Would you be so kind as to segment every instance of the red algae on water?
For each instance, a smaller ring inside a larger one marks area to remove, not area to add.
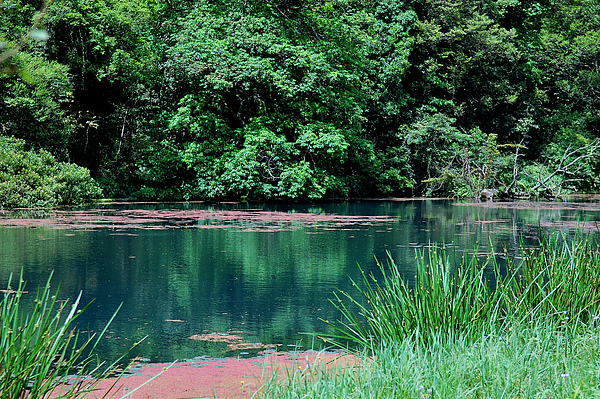
[[[204,334],[195,334],[187,338],[190,339],[200,341],[226,343],[229,351],[247,350],[261,350],[275,348],[281,344],[264,344],[259,342],[253,343],[244,341],[244,338],[240,335],[229,333],[206,333]]]
[[[250,398],[271,378],[275,375],[285,378],[315,379],[323,369],[340,369],[360,367],[362,361],[359,357],[343,352],[326,352],[305,351],[301,352],[269,352],[260,357],[239,359],[235,358],[214,358],[200,357],[171,364],[164,363],[156,364],[134,364],[125,376],[118,379],[107,379],[86,397],[93,399],[100,398],[120,398],[125,396],[129,399],[144,399],[223,398]]]
[[[133,210],[92,209],[84,211],[68,210],[56,210],[46,211],[41,217],[39,213],[31,217],[16,217],[8,213],[0,214],[0,226],[27,227],[44,227],[68,229],[152,229],[195,228],[201,229],[212,228],[234,228],[244,231],[274,231],[304,227],[338,227],[347,228],[368,226],[390,222],[396,220],[388,216],[362,216],[314,213],[292,213],[265,211],[256,209],[227,211],[203,210]]]

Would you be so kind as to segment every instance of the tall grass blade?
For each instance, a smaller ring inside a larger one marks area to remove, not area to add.
[[[67,376],[75,374],[80,381],[89,377],[94,359],[92,352],[86,354],[94,336],[82,340],[74,325],[81,311],[85,310],[89,305],[79,309],[82,294],[80,293],[69,309],[66,301],[58,301],[58,289],[53,294],[50,283],[52,278],[52,272],[45,286],[37,292],[32,309],[26,313],[22,305],[25,284],[21,273],[17,289],[12,290],[13,276],[10,276],[8,286],[0,303],[1,314],[0,339],[0,399],[29,398],[45,398],[66,386]],[[92,379],[88,384],[76,384],[60,392],[61,397],[68,398],[79,397],[90,389],[98,379]],[[105,332],[106,328],[94,343],[94,349],[99,339]]]
[[[550,317],[564,324],[571,320],[588,322],[599,315],[600,293],[600,253],[597,245],[593,247],[589,237],[578,234],[571,243],[563,236],[541,237],[538,248],[530,249],[521,243],[521,260],[508,258],[506,272],[502,272],[494,253],[482,262],[475,251],[452,261],[445,249],[432,245],[427,249],[416,251],[415,278],[408,280],[389,254],[387,264],[377,263],[380,273],[379,281],[372,273],[367,275],[361,267],[362,281],[360,285],[352,281],[357,294],[339,291],[332,302],[341,314],[341,320],[334,322],[324,321],[333,328],[333,333],[320,335],[326,340],[340,346],[350,342],[373,349],[384,343],[401,342],[409,336],[428,342],[440,336],[450,337],[457,336],[474,340],[496,329]]]

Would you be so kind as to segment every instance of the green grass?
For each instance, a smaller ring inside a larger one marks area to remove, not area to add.
[[[460,267],[455,269],[445,251],[433,247],[429,250],[418,252],[416,259],[416,274],[414,278],[414,286],[409,285],[405,277],[390,256],[386,267],[378,262],[382,277],[378,279],[372,274],[367,276],[361,268],[363,279],[361,288],[354,282],[358,296],[348,292],[340,292],[333,303],[343,316],[338,322],[328,323],[337,332],[332,335],[321,335],[335,345],[349,340],[374,349],[382,343],[399,342],[407,338],[416,336],[426,341],[440,333],[449,333],[460,331],[462,335],[481,335],[481,331],[498,320],[500,309],[500,297],[503,291],[493,288],[485,273],[485,264],[481,264],[477,256],[462,258]]]
[[[497,261],[497,254],[482,260],[476,253],[456,260],[451,259],[447,252],[434,246],[417,252],[414,282],[409,282],[390,256],[386,265],[378,263],[381,273],[380,279],[362,271],[362,284],[354,283],[356,293],[342,292],[335,294],[334,306],[342,313],[338,322],[327,322],[336,332],[321,337],[335,345],[342,346],[349,341],[374,349],[383,343],[401,342],[409,336],[426,341],[443,334],[475,339],[494,329],[527,322],[541,318],[552,317],[563,322],[588,322],[597,314],[600,300],[600,254],[592,236],[577,235],[571,242],[559,234],[551,238],[542,237],[538,248],[530,249],[522,246],[519,259],[511,258],[506,254],[507,264],[502,271]]]
[[[324,340],[341,347],[351,342],[358,346],[358,353],[364,360],[361,366],[313,370],[310,375],[281,379],[274,376],[257,395],[270,398],[539,398],[580,398],[600,397],[600,256],[594,236],[578,235],[570,242],[560,235],[541,238],[538,249],[521,248],[520,256],[508,260],[502,269],[492,255],[482,262],[477,255],[463,257],[457,262],[451,262],[448,253],[435,247],[417,253],[415,281],[408,281],[390,257],[386,265],[380,264],[381,278],[363,272],[361,284],[355,283],[355,293],[339,292],[333,302],[342,315],[338,322],[327,322],[335,333],[320,335]]]
[[[433,339],[427,344],[411,338],[381,347],[376,351],[377,360],[367,361],[362,366],[325,368],[314,370],[312,375],[296,376],[286,379],[273,378],[258,392],[257,397],[274,398],[587,398],[600,397],[600,370],[599,366],[600,330],[591,326],[572,335],[565,331],[559,332],[551,321],[512,329],[503,335],[492,334],[474,342],[462,339]]]
[[[511,280],[504,291],[506,305],[513,316],[531,320],[538,316],[557,315],[566,320],[588,322],[598,313],[600,297],[600,252],[597,247],[596,235],[578,235],[569,243],[563,236],[543,237],[540,241],[540,247],[536,249],[522,249],[522,262],[515,267],[516,262],[511,262]]]
[[[24,301],[25,285],[21,277],[14,290],[10,285],[13,281],[11,277],[0,304],[0,399],[45,398],[58,395],[62,398],[83,398],[103,379],[114,374],[118,360],[110,365],[98,362],[93,351],[113,319],[111,319],[102,333],[84,338],[77,331],[75,326],[78,315],[88,306],[79,309],[81,293],[73,303],[58,300],[58,290],[52,291],[50,284],[52,275],[45,286],[39,290],[30,309]]]

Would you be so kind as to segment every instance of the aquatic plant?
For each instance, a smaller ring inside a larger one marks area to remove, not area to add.
[[[7,289],[2,291],[5,295],[0,303],[0,399],[45,398],[54,395],[64,398],[81,397],[92,389],[113,370],[116,363],[107,366],[102,363],[97,363],[93,353],[96,346],[115,316],[116,312],[101,333],[84,338],[76,330],[74,324],[78,316],[88,305],[80,309],[81,293],[69,307],[67,301],[58,301],[58,290],[52,291],[50,285],[52,273],[45,286],[38,291],[32,309],[28,309],[23,299],[25,284],[21,276],[15,290],[11,288],[14,276],[10,277]]]
[[[408,337],[429,341],[437,337],[459,337],[475,339],[497,328],[548,318],[560,321],[561,326],[572,320],[588,322],[598,313],[600,297],[600,253],[589,237],[578,234],[570,244],[564,236],[543,237],[538,248],[530,249],[521,244],[522,260],[508,259],[507,271],[502,272],[493,253],[483,263],[476,254],[451,262],[446,250],[434,246],[417,252],[414,285],[411,285],[390,256],[386,266],[377,262],[382,275],[379,279],[372,273],[367,275],[362,269],[362,285],[353,282],[359,295],[341,291],[335,295],[334,306],[341,312],[341,320],[334,322],[325,321],[334,329],[333,333],[320,335],[325,340],[342,346],[349,341],[374,349],[383,343],[400,342]]]
[[[557,233],[554,237],[541,236],[538,248],[531,249],[521,245],[522,261],[517,264],[513,261],[509,262],[510,281],[504,288],[504,302],[508,313],[524,321],[552,315],[564,324],[571,320],[580,320],[588,323],[598,312],[600,300],[600,252],[595,241],[595,235],[577,233],[574,239],[570,241],[565,237]]]
[[[459,331],[463,334],[476,334],[478,327],[486,323],[494,323],[499,313],[499,296],[501,291],[493,289],[485,273],[485,264],[481,264],[477,256],[461,258],[459,267],[455,268],[445,251],[435,247],[418,251],[416,259],[416,273],[414,277],[414,286],[411,286],[390,255],[386,267],[377,260],[381,276],[380,280],[372,274],[367,275],[361,267],[363,289],[358,283],[352,281],[360,295],[356,298],[350,293],[342,291],[335,294],[334,306],[342,313],[342,319],[337,323],[326,322],[337,332],[327,338],[355,341],[369,347],[376,347],[382,342],[400,341],[414,335],[427,339],[438,334]]]

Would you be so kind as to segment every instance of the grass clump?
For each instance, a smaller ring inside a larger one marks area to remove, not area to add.
[[[460,267],[455,269],[447,254],[443,251],[434,247],[426,251],[420,251],[416,258],[416,273],[414,277],[414,286],[411,286],[391,257],[388,261],[387,268],[377,261],[382,277],[378,280],[373,274],[367,275],[361,268],[363,288],[353,282],[359,294],[357,298],[347,292],[340,292],[333,303],[343,316],[339,323],[329,323],[337,333],[328,337],[342,341],[352,341],[368,347],[376,347],[382,343],[401,341],[414,335],[427,340],[440,334],[458,331],[462,334],[475,335],[483,328],[498,318],[499,311],[498,304],[501,291],[493,289],[485,273],[485,267],[476,256],[461,259]],[[351,308],[358,309],[358,313],[353,312]]]
[[[343,316],[339,322],[330,324],[336,332],[324,338],[335,344],[351,341],[374,349],[383,343],[400,342],[409,337],[416,337],[426,342],[441,335],[477,338],[496,328],[505,328],[511,324],[520,324],[542,318],[552,317],[564,323],[568,321],[587,322],[597,315],[600,301],[600,253],[590,237],[578,235],[571,242],[562,236],[543,237],[538,248],[530,249],[522,246],[520,260],[508,257],[504,273],[494,254],[482,261],[476,253],[453,262],[445,251],[434,246],[417,252],[414,285],[410,284],[390,256],[387,267],[378,262],[381,279],[362,271],[362,289],[356,282],[357,296],[347,292],[338,293],[333,303]]]
[[[598,314],[600,295],[600,253],[594,236],[578,235],[570,243],[563,236],[541,237],[539,248],[533,249],[522,248],[522,260],[515,268],[516,262],[510,262],[509,274],[510,278],[503,289],[505,296],[503,300],[510,315],[514,315],[520,320],[534,320],[538,317],[552,315],[562,318],[564,322],[570,320],[576,322],[588,322]]]
[[[537,248],[521,247],[520,256],[511,258],[505,253],[506,263],[500,267],[494,254],[482,260],[477,254],[453,262],[445,251],[435,246],[417,253],[416,274],[409,282],[390,256],[386,265],[379,263],[380,277],[362,272],[362,284],[354,283],[357,293],[339,292],[333,302],[342,315],[338,322],[328,323],[335,330],[322,338],[338,347],[354,343],[358,353],[364,360],[360,366],[317,370],[307,379],[270,380],[263,391],[264,397],[299,398],[336,397],[367,398],[530,398],[600,397],[600,252],[593,236],[577,234],[572,241],[561,235],[541,238]]]
[[[82,294],[71,304],[57,299],[59,291],[52,291],[50,285],[51,275],[45,286],[38,291],[32,309],[23,310],[28,307],[23,303],[24,283],[21,277],[15,290],[11,288],[12,274],[0,305],[0,395],[1,399],[44,398],[52,397],[69,398],[84,397],[115,369],[116,362],[109,366],[97,362],[93,352],[112,319],[101,334],[84,338],[75,330],[75,323],[79,314],[86,308],[78,309]]]

